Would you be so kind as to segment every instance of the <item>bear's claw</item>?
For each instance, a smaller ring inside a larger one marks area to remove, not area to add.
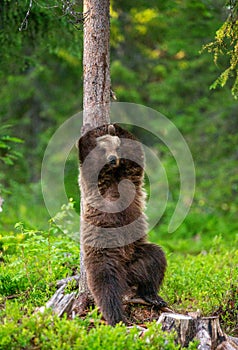
[[[160,309],[166,307],[167,307],[167,303],[159,296],[155,295],[157,296],[149,296],[145,295],[147,296],[143,296],[143,299],[147,302]]]

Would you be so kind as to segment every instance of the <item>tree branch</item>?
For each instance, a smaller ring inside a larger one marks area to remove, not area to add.
[[[28,24],[28,17],[30,16],[31,8],[32,10],[33,0],[29,0],[29,6],[27,12],[23,21],[22,22],[20,28],[19,26],[19,31],[26,30],[27,30]]]

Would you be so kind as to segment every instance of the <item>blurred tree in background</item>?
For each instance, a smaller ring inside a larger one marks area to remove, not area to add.
[[[112,87],[116,94],[119,102],[131,102],[143,104],[158,110],[174,122],[186,139],[194,157],[197,175],[197,189],[191,213],[177,234],[195,236],[209,232],[216,234],[228,232],[231,237],[238,230],[236,220],[238,205],[237,145],[238,137],[238,107],[230,91],[233,85],[233,94],[236,93],[234,82],[225,79],[226,87],[213,90],[208,89],[225,68],[231,64],[231,57],[224,55],[219,59],[219,65],[214,65],[211,54],[205,51],[201,54],[202,47],[215,39],[215,44],[209,49],[218,48],[219,28],[223,28],[223,34],[227,36],[226,21],[229,10],[224,0],[171,0],[163,1],[153,0],[149,2],[142,0],[111,0],[111,67]],[[37,225],[41,210],[36,200],[41,198],[39,182],[41,163],[44,150],[51,135],[60,124],[73,114],[82,109],[82,28],[70,13],[69,9],[63,7],[62,2],[52,1],[33,1],[29,16],[26,19],[27,2],[2,0],[0,7],[0,39],[1,49],[0,72],[0,115],[1,125],[12,124],[13,134],[25,141],[19,148],[24,155],[14,166],[14,170],[5,170],[1,176],[9,179],[11,194],[5,204],[7,219],[4,225],[21,220],[30,225]],[[171,194],[167,212],[161,222],[162,228],[174,208],[179,191],[179,176],[175,161],[165,146],[160,143],[154,143],[152,148],[159,153],[168,174]],[[66,186],[69,196],[77,200],[77,159],[66,162]],[[226,39],[224,35],[220,46],[226,54],[225,44]],[[231,41],[235,52],[237,52],[237,41]],[[73,9],[73,14],[81,11],[80,7]],[[28,206],[31,211],[31,219],[27,214]],[[151,125],[157,131],[160,125]]]

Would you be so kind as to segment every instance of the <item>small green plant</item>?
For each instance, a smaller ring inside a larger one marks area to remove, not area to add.
[[[5,165],[12,166],[18,158],[19,158],[23,155],[20,152],[15,150],[14,144],[19,143],[23,143],[23,141],[17,137],[9,136],[11,125],[2,125],[4,126],[0,126],[0,161],[4,163]]]
[[[0,214],[3,210],[3,206],[4,200],[1,195],[3,193],[8,194],[9,192],[6,185],[4,187],[3,183],[6,182],[5,169],[14,164],[18,158],[22,157],[22,156],[21,152],[15,150],[15,144],[22,143],[23,141],[17,137],[9,136],[11,126],[9,125],[2,125],[4,126],[0,126],[0,164],[2,172],[0,172]]]
[[[0,237],[1,254],[3,262],[0,275],[0,294],[3,300],[10,298],[20,297],[22,301],[25,300],[26,302],[36,306],[44,304],[54,291],[56,280],[69,276],[79,267],[79,247],[70,239],[54,226],[50,226],[49,231],[37,231],[25,228],[23,223],[17,223],[15,227],[18,232]]]

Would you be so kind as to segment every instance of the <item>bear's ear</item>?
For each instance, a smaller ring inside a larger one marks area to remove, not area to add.
[[[84,147],[85,147],[85,143],[87,142],[87,138],[85,136],[81,136],[79,140],[77,140],[75,145],[76,147],[79,151],[80,152],[82,152]]]
[[[95,136],[93,130],[91,133],[91,131],[81,136],[81,137],[78,142],[79,159],[82,164],[87,156],[96,145]]]
[[[83,146],[84,141],[84,137],[81,137],[77,142],[78,153],[79,155],[79,159],[81,163],[84,161],[85,156]]]
[[[91,126],[88,122],[87,124],[83,125],[81,129],[81,137],[80,139],[76,141],[75,146],[78,149],[80,149],[80,145],[82,144],[82,139],[85,134],[89,131],[92,130]]]
[[[108,126],[108,134],[112,136],[115,136],[115,129],[114,125],[110,124]]]

